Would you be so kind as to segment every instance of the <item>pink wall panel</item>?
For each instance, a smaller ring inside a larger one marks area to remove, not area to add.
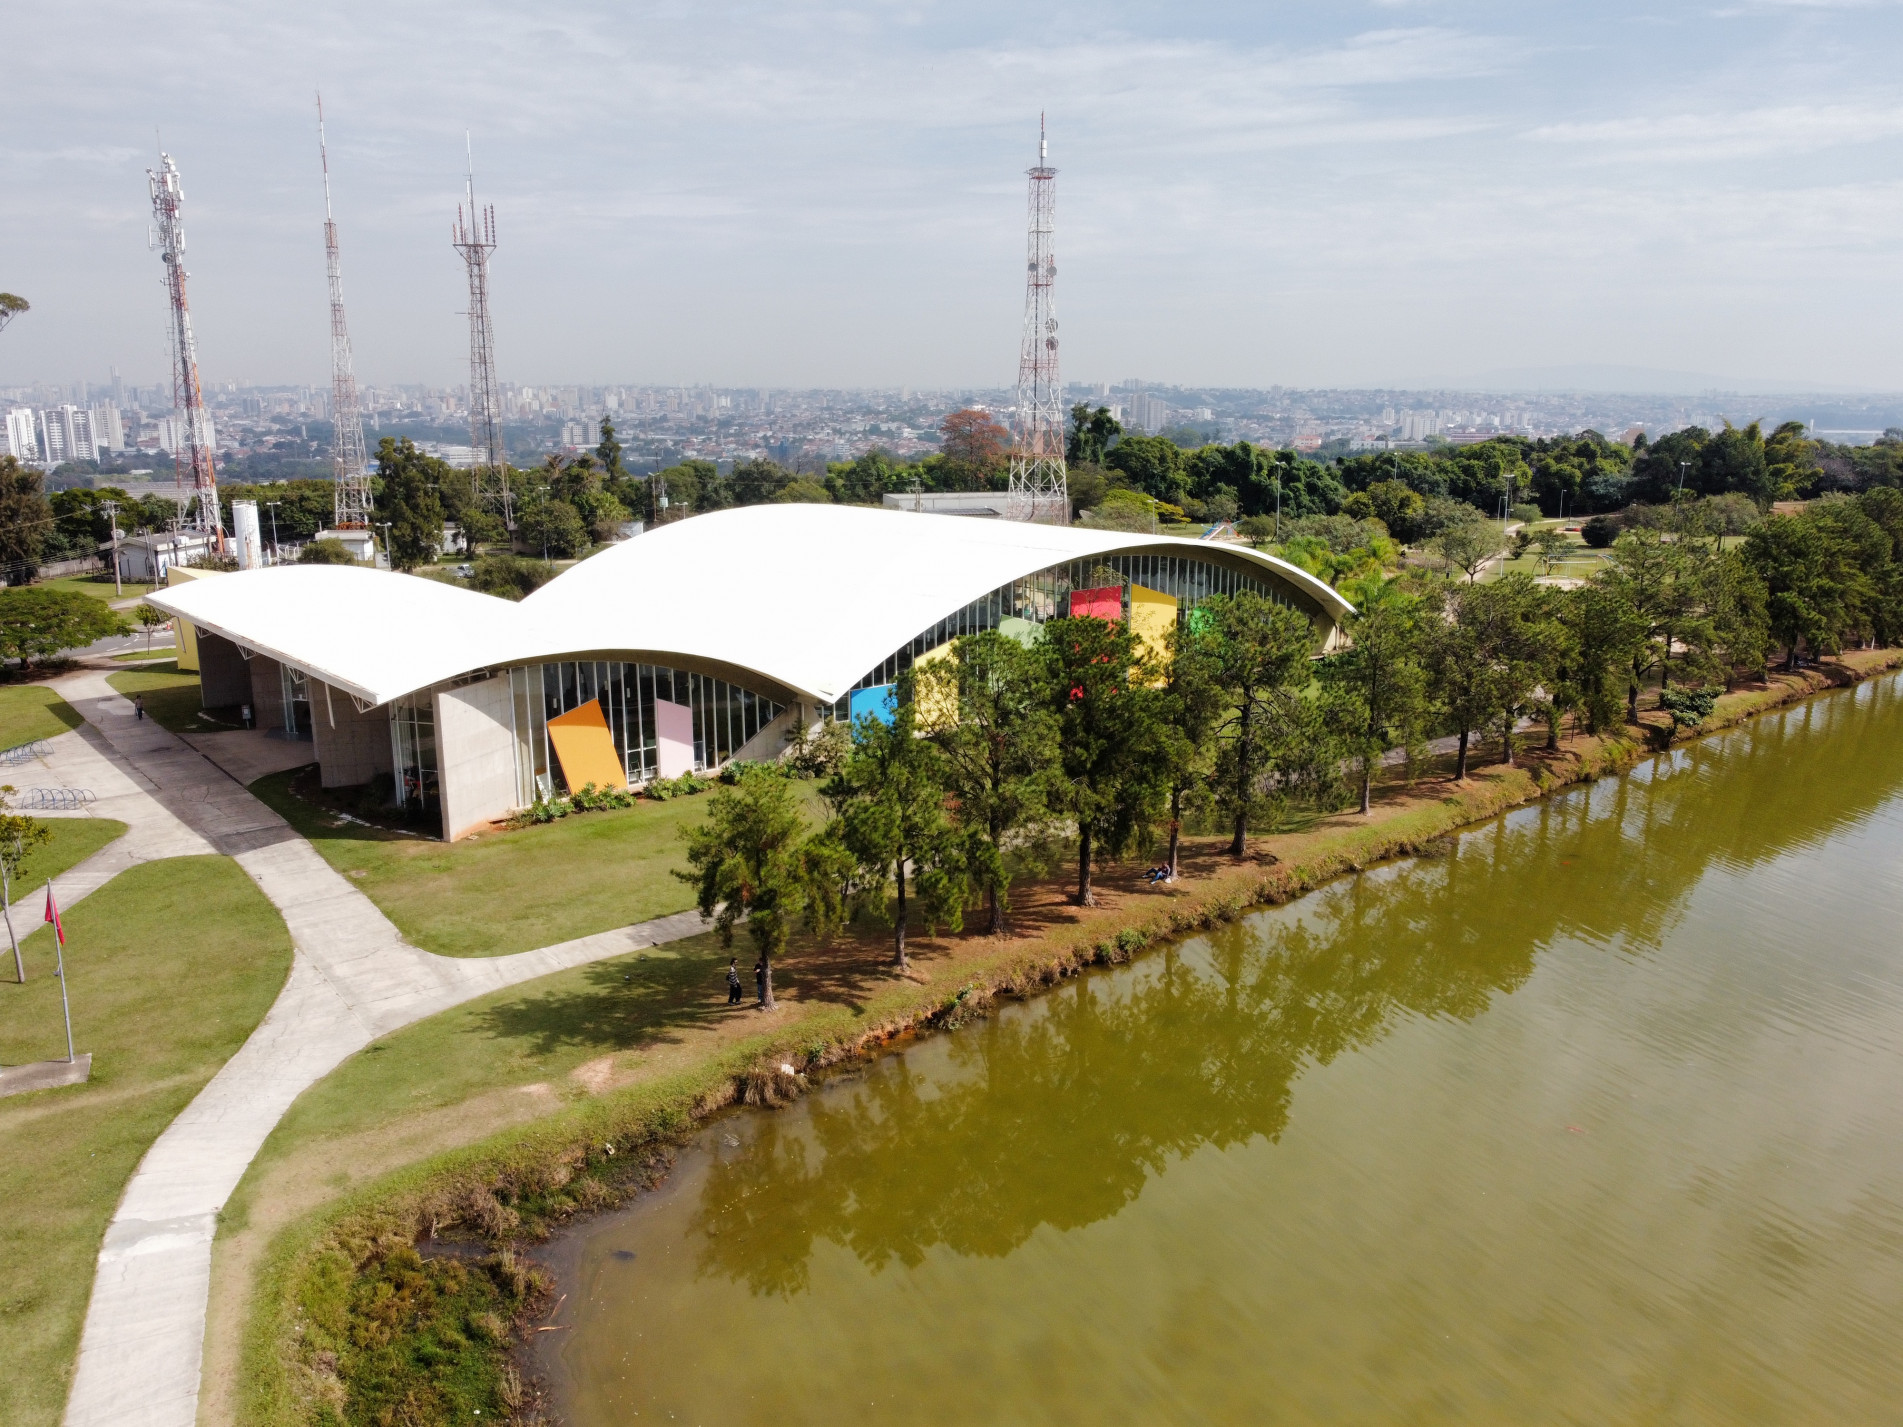
[[[694,759],[692,710],[688,706],[657,698],[653,706],[654,710],[657,748],[657,770],[660,777],[673,778],[692,770]]]

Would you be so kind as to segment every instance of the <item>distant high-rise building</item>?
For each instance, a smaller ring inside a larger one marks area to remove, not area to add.
[[[24,461],[36,461],[39,457],[35,415],[32,409],[27,407],[16,407],[7,412],[5,433],[6,453]]]
[[[184,420],[174,413],[157,419],[154,425],[157,435],[157,445],[160,450],[173,454],[184,448],[187,429]],[[208,416],[203,419],[203,442],[206,447],[215,447],[215,429],[213,421]]]
[[[43,459],[50,465],[79,460],[92,461],[98,457],[90,411],[70,403],[44,409],[40,414],[40,447]]]
[[[1171,414],[1170,406],[1150,393],[1139,391],[1132,394],[1127,404],[1129,415],[1127,423],[1145,433],[1154,434],[1168,425]]]
[[[122,417],[119,405],[102,403],[93,407],[91,411],[91,426],[96,450],[100,453],[119,453],[124,451],[126,444]]]

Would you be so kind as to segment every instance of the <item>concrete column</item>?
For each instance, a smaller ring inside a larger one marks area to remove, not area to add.
[[[503,676],[449,690],[439,690],[434,696],[434,719],[444,840],[454,841],[513,811],[517,805],[515,752],[509,679]]]
[[[379,706],[360,714],[351,696],[314,678],[310,681],[314,743],[323,788],[367,785],[378,773],[393,774],[394,768],[389,706]]]
[[[253,727],[261,729],[282,729],[284,725],[284,706],[281,668],[279,661],[257,653],[248,662],[250,681],[249,701],[253,709]]]
[[[253,701],[249,666],[235,643],[221,636],[205,631],[198,634],[198,649],[202,707],[209,709],[232,707]]]

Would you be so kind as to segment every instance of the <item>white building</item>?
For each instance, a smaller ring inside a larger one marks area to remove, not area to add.
[[[77,460],[93,461],[97,456],[90,410],[68,403],[45,409],[40,413],[40,447],[43,459],[49,466]]]
[[[9,410],[6,417],[5,440],[5,452],[23,461],[37,461],[39,457],[36,420],[34,411],[27,407],[19,407]]]
[[[345,565],[290,565],[194,581],[153,592],[149,602],[195,627],[205,706],[252,705],[261,726],[312,739],[324,787],[391,782],[397,803],[429,813],[447,840],[465,836],[539,798],[586,786],[623,788],[731,762],[780,758],[793,722],[883,715],[903,670],[949,656],[956,638],[988,629],[1029,642],[1049,618],[1084,615],[1123,622],[1154,648],[1204,600],[1248,589],[1309,616],[1319,651],[1336,647],[1352,604],[1306,571],[1247,547],[1223,542],[842,506],[797,504],[742,507],[675,522],[580,562],[516,604],[434,580]]]
[[[1149,393],[1139,391],[1131,395],[1127,404],[1129,415],[1126,425],[1131,426],[1147,434],[1154,434],[1169,424],[1172,408],[1165,402]]]
[[[100,453],[122,453],[126,447],[124,428],[121,411],[117,406],[109,403],[96,405],[91,410],[91,426],[96,450]]]
[[[131,536],[120,542],[118,557],[121,579],[133,582],[163,584],[170,567],[195,564],[213,552],[213,536],[204,533],[182,532]]]
[[[158,448],[168,453],[175,453],[184,447],[186,428],[184,418],[175,413],[159,418],[155,423],[158,434]],[[215,430],[212,418],[207,414],[203,419],[203,443],[208,449],[215,446]]]

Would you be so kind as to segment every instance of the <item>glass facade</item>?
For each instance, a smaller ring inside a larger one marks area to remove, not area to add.
[[[293,737],[307,739],[312,737],[310,694],[308,677],[304,671],[286,663],[280,663],[284,731]]]
[[[427,810],[437,807],[439,792],[437,755],[432,692],[425,690],[396,700],[391,705],[391,727],[396,798],[399,806],[419,805]]]
[[[709,676],[664,666],[606,661],[566,661],[509,669],[516,744],[517,792],[522,805],[568,791],[549,744],[547,722],[592,700],[599,700],[630,786],[652,780],[658,770],[655,704],[660,699],[692,710],[694,768],[708,770],[720,767],[785,710],[785,706],[753,691]]]
[[[1270,584],[1213,561],[1195,556],[1147,554],[1099,557],[1056,565],[1000,587],[926,629],[855,682],[854,690],[890,684],[920,656],[959,636],[996,628],[1003,619],[1014,616],[1038,624],[1067,613],[1071,591],[1124,584],[1124,613],[1128,615],[1128,585],[1140,585],[1177,599],[1181,615],[1203,600],[1248,590],[1281,604],[1294,604],[1285,593]],[[834,718],[848,718],[849,695],[833,706]]]

